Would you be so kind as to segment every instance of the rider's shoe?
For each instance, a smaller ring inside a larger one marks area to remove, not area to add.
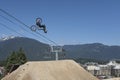
[[[44,33],[47,33],[47,31],[48,30],[44,29]]]

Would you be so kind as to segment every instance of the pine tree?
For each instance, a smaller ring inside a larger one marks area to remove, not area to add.
[[[16,53],[13,51],[11,55],[7,58],[6,63],[6,64],[5,68],[7,72],[9,71],[13,63],[14,65],[17,61],[16,62],[17,57]]]
[[[27,57],[26,59],[25,53],[21,47],[17,53],[17,63],[20,65],[25,63],[26,61],[27,63]]]
[[[20,48],[18,52],[17,50],[16,53],[14,50],[10,56],[9,55],[6,61],[6,65],[5,66],[6,72],[9,72],[13,64],[14,65],[21,65],[27,62],[27,59],[24,52],[22,48]]]

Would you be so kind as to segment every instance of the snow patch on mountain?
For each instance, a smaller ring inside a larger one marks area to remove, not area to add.
[[[4,36],[0,38],[0,41],[4,41],[15,38],[16,36],[11,35],[9,36]]]

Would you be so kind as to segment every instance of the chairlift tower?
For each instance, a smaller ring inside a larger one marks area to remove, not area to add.
[[[55,60],[59,60],[59,55],[58,55],[61,51],[62,53],[62,47],[60,46],[51,46],[51,52],[55,53]]]

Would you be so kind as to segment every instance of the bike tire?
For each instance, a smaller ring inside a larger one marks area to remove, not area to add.
[[[42,18],[36,18],[36,22],[38,22],[42,23]]]
[[[36,25],[32,25],[30,28],[32,31],[36,31]]]

